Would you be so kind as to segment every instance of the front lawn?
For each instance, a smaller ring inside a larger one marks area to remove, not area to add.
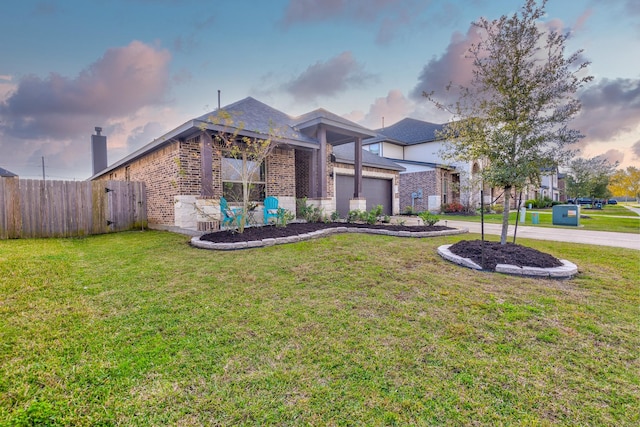
[[[0,425],[182,425],[551,425],[636,425],[640,422],[639,305],[639,251],[522,239],[518,242],[577,263],[580,275],[569,281],[531,279],[472,271],[447,263],[436,254],[437,246],[479,236],[469,235],[422,239],[350,234],[254,250],[219,252],[191,249],[184,235],[147,231],[68,239],[0,241]]]

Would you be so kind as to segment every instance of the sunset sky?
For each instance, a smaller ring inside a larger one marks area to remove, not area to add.
[[[449,118],[421,96],[423,90],[442,92],[449,81],[465,80],[471,74],[463,53],[474,36],[470,24],[481,16],[491,19],[518,11],[525,0],[214,0],[131,0],[21,1],[3,2],[0,23],[0,166],[26,178],[42,178],[42,156],[47,179],[86,179],[91,175],[90,138],[95,126],[101,126],[108,139],[109,164],[185,122],[216,108],[219,89],[223,106],[250,96],[294,116],[321,107],[373,129],[392,124],[405,117],[443,123]],[[543,26],[571,32],[568,54],[582,48],[594,81],[579,94],[584,109],[572,125],[587,136],[577,146],[585,158],[601,154],[625,167],[640,164],[640,0],[549,0]]]

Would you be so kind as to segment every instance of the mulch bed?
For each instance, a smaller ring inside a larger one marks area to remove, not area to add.
[[[497,264],[508,264],[522,267],[527,266],[531,267],[550,268],[563,265],[558,259],[550,255],[528,247],[510,243],[501,246],[498,242],[485,241],[483,250],[482,240],[463,240],[451,246],[449,250],[459,256],[471,259],[486,270],[494,271]],[[311,232],[322,229],[342,226],[399,231],[419,232],[448,230],[453,228],[442,226],[412,226],[377,224],[373,225],[350,223],[319,223],[291,223],[284,227],[277,227],[272,225],[246,228],[242,234],[232,230],[219,231],[201,236],[201,240],[219,243],[232,243],[259,240],[270,238],[287,237]],[[484,258],[482,254],[484,249]]]
[[[464,240],[452,245],[449,249],[451,252],[461,257],[468,258],[486,270],[494,271],[497,264],[508,264],[523,267],[533,267],[548,268],[559,267],[563,265],[559,260],[551,255],[539,251],[535,249],[511,243],[502,245],[498,242],[488,241],[474,240]]]
[[[335,227],[345,227],[377,229],[384,229],[394,231],[399,231],[422,232],[448,230],[452,229],[451,227],[439,226],[411,226],[376,224],[372,225],[367,224],[330,222],[328,223],[320,222],[314,223],[290,223],[285,227],[279,227],[272,225],[245,228],[243,233],[239,233],[234,230],[224,230],[204,235],[199,239],[219,243],[232,243],[259,240],[271,238],[287,237]]]

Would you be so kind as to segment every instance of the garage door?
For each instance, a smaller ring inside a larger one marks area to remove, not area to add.
[[[370,210],[374,208],[378,205],[383,205],[383,214],[392,215],[392,179],[363,178],[362,182],[363,186],[362,193],[366,200],[366,209]],[[341,218],[345,218],[348,214],[349,210],[349,200],[353,198],[354,190],[354,176],[336,175],[336,208]]]

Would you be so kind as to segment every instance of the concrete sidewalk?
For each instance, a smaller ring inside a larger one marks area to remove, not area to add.
[[[598,245],[626,248],[640,250],[640,234],[582,230],[578,228],[559,228],[543,227],[525,226],[518,224],[516,243],[518,238],[523,238]],[[481,224],[476,222],[441,220],[436,225],[446,225],[450,227],[461,228],[468,228],[470,233],[481,233]],[[485,234],[496,235],[501,235],[501,225],[484,223]],[[512,239],[515,228],[513,224],[509,224],[508,236]]]

